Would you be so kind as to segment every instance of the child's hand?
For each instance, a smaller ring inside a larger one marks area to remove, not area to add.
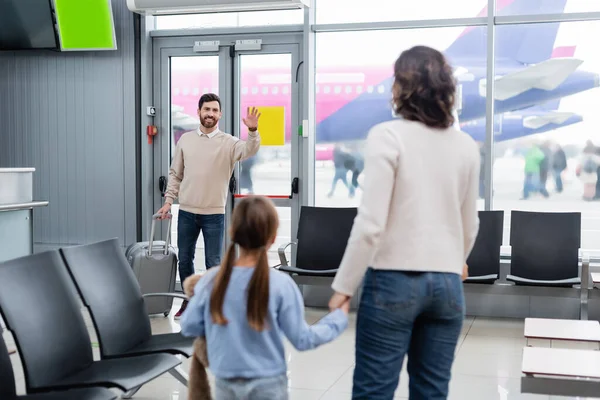
[[[183,286],[184,292],[187,297],[190,298],[192,297],[194,293],[194,289],[199,280],[202,278],[202,274],[195,274],[185,279]]]
[[[340,307],[340,308],[344,313],[344,314],[348,315],[349,314],[350,306],[350,299],[347,299]]]
[[[464,281],[469,277],[468,266],[466,263],[463,267],[462,278],[463,282]]]
[[[333,311],[341,307],[344,303],[350,299],[350,297],[346,295],[336,292],[332,297],[330,300],[329,305],[330,311]]]

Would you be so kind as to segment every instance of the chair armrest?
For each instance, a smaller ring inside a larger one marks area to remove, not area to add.
[[[143,295],[143,298],[152,297],[170,297],[177,298],[185,300],[189,300],[189,298],[183,294],[175,293],[149,293]]]
[[[521,277],[509,274],[507,277],[507,280],[510,281],[527,284],[532,284],[538,286],[546,286],[550,287],[555,286],[560,286],[577,285],[581,284],[581,278],[573,278],[558,280],[535,280]]]
[[[321,277],[329,277],[334,278],[339,269],[325,270],[308,270],[291,266],[280,266],[279,271],[294,275],[304,276]]]
[[[590,264],[591,266],[591,257],[586,253],[582,253],[582,258],[581,281],[583,286],[589,289],[593,287],[593,282],[592,278]]]
[[[494,281],[498,279],[498,274],[489,274],[491,275],[475,276],[471,276],[467,278],[464,282],[466,283],[479,282],[483,281],[494,280]]]
[[[296,245],[296,243],[294,242],[289,242],[289,243],[282,245],[278,248],[278,253],[280,261],[281,264],[278,266],[289,266],[285,251],[290,245]]]

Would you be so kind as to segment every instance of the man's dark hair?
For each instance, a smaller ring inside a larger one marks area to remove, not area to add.
[[[198,105],[198,109],[202,109],[202,107],[204,103],[216,101],[219,105],[219,109],[221,109],[221,104],[220,97],[216,94],[212,93],[209,93],[202,95],[199,101]]]
[[[393,99],[392,103],[394,111],[399,115],[408,120],[421,122],[430,127],[439,128],[447,128],[453,125],[454,119],[452,112],[455,100],[456,85],[452,69],[441,52],[426,46],[417,46],[403,52],[395,63],[394,70],[395,81],[393,88]]]

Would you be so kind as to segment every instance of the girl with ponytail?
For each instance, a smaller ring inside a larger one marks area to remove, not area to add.
[[[310,350],[336,339],[348,325],[349,302],[345,303],[311,327],[305,322],[303,299],[297,286],[290,276],[269,267],[267,251],[275,240],[279,223],[277,212],[272,202],[265,197],[253,196],[241,200],[234,209],[230,230],[231,244],[221,266],[207,271],[195,285],[193,296],[180,321],[182,335],[190,337],[206,337],[208,364],[216,379],[215,399],[262,399],[287,400],[287,370],[283,340],[284,335],[297,350]],[[239,257],[236,256],[236,245],[239,249]]]

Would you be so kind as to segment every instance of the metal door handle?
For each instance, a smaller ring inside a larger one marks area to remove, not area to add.
[[[294,177],[291,184],[291,193],[289,197],[289,199],[292,199],[294,195],[299,193],[299,179],[298,177]]]
[[[167,187],[167,180],[165,176],[160,176],[159,179],[159,188],[162,197],[165,197],[165,195]]]
[[[229,188],[230,192],[232,195],[235,194],[237,187],[237,182],[235,176],[232,175],[231,179],[230,177]]]

